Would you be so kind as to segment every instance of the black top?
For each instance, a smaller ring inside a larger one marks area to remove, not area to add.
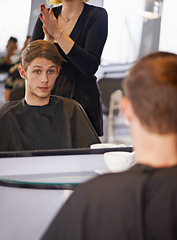
[[[91,144],[100,142],[98,137],[95,131],[82,108],[77,102],[71,99],[63,98],[64,97],[51,96],[49,104],[42,106],[31,106],[26,104],[25,100],[21,100],[9,102],[0,108],[0,151],[40,150],[53,149],[84,148],[88,148]]]
[[[107,30],[108,26],[107,13],[104,8],[96,7],[91,5],[85,4],[82,12],[77,22],[70,35],[70,37],[75,43],[69,54],[65,55],[61,48],[56,44],[60,53],[67,62],[63,62],[62,68],[60,71],[59,76],[55,84],[52,94],[58,95],[66,97],[72,98],[77,101],[82,105],[94,127],[99,135],[102,135],[102,114],[100,100],[100,94],[97,86],[95,74],[97,70],[99,65],[102,52],[107,36]],[[42,28],[42,22],[38,17],[32,36],[31,41],[38,39],[44,39],[44,34]],[[53,9],[54,13],[57,19],[61,11],[62,6],[59,6]]]
[[[5,88],[11,89],[20,87],[24,87],[25,83],[25,80],[21,78],[20,74],[18,70],[19,66],[21,66],[21,62],[18,62],[9,69],[8,76],[5,81]]]
[[[5,58],[4,57],[0,57],[0,72],[8,72],[10,68],[12,65],[13,64],[10,65],[5,62]]]
[[[57,239],[68,240],[128,240],[177,240],[177,166],[169,168],[162,168],[156,169],[148,166],[137,164],[129,170],[121,173],[107,174],[96,178],[86,183],[82,184],[78,187],[59,213],[43,238],[43,240],[53,240]]]

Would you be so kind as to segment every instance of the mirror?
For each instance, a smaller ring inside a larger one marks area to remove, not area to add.
[[[169,26],[174,26],[175,7],[176,3],[175,0],[135,0],[137,1],[126,0],[124,4],[119,0],[90,0],[90,4],[103,5],[108,12],[109,22],[109,34],[103,54],[101,65],[97,74],[98,78],[103,77],[105,72],[104,70],[108,68],[107,76],[116,77],[119,71],[115,70],[118,67],[122,64],[136,61],[139,58],[153,51],[162,50],[167,50],[173,52],[177,50],[173,48],[176,44],[176,40],[172,37],[175,33],[175,28]],[[30,22],[28,33],[31,34],[37,17],[39,14],[39,5],[45,1],[42,0],[32,0]],[[166,38],[166,28],[171,29],[171,37]],[[120,8],[120,14],[116,13]],[[111,74],[114,68],[114,74],[112,76]],[[124,43],[124,47],[122,47],[121,43]],[[167,23],[167,15],[168,17],[168,26]],[[110,14],[110,12],[114,12],[114,14]],[[150,12],[150,16],[146,14]],[[120,27],[118,27],[118,23],[120,23]],[[0,85],[3,86],[2,81]],[[163,8],[161,7],[163,2]]]

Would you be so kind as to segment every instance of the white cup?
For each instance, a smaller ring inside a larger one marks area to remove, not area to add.
[[[108,143],[99,143],[97,144],[93,144],[89,147],[92,149],[108,148],[114,148],[121,147],[125,147],[127,146],[122,144],[120,145]]]
[[[129,152],[115,151],[117,152],[108,152],[104,153],[104,160],[106,165],[111,172],[121,172],[127,170],[132,166],[135,164],[134,152],[131,153]]]

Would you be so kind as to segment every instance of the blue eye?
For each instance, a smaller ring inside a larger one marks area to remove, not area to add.
[[[37,74],[41,73],[40,72],[40,70],[35,70],[34,72]]]
[[[54,73],[54,71],[52,70],[48,70],[49,75],[50,74]]]

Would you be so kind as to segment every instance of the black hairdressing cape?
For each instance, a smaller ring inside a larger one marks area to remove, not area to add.
[[[0,108],[0,151],[38,150],[55,149],[82,148],[88,148],[91,144],[100,142],[98,137],[95,131],[81,106],[75,101],[71,99],[55,96],[51,96],[49,104],[42,106],[30,106],[26,104],[25,100],[21,100],[9,102]]]
[[[148,166],[137,164],[129,170],[121,173],[107,174],[96,178],[86,183],[80,185],[74,192],[56,217],[42,240],[54,240],[58,239],[65,240],[177,240],[177,166],[169,168],[162,168],[156,169]]]

